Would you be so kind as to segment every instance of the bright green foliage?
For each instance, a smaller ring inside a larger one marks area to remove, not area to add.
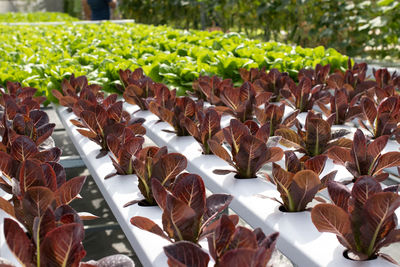
[[[0,22],[12,23],[23,22],[46,22],[67,21],[77,21],[78,19],[70,16],[64,13],[50,12],[45,12],[23,13],[10,13],[12,12],[8,13],[0,14]]]
[[[99,83],[108,91],[116,90],[114,84],[119,82],[118,69],[142,67],[147,75],[156,81],[178,88],[178,94],[184,94],[186,89],[190,89],[193,80],[201,74],[208,75],[215,74],[223,78],[231,78],[236,83],[242,82],[238,70],[244,68],[266,67],[266,69],[276,68],[282,71],[287,71],[294,77],[299,69],[306,67],[313,67],[317,64],[332,64],[331,70],[346,67],[347,58],[335,50],[318,47],[314,49],[305,49],[273,42],[268,43],[249,39],[235,33],[230,33],[176,30],[165,26],[158,27],[136,24],[114,24],[109,22],[98,25],[94,24],[78,25],[67,24],[56,26],[1,26],[0,33],[0,84],[4,84],[6,80],[18,81],[45,91],[51,102],[55,100],[48,92],[59,87],[63,78],[68,77],[75,72],[75,76],[86,75],[91,83]]]

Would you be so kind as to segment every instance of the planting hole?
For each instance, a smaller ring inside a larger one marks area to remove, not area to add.
[[[349,250],[345,250],[343,253],[343,255],[346,259],[354,261],[366,261],[373,260],[377,258],[377,255],[373,255],[370,259],[367,259],[361,260],[359,256],[353,253]]]

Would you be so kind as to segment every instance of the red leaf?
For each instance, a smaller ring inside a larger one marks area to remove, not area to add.
[[[20,168],[19,179],[20,185],[20,189],[23,195],[30,187],[37,186],[45,186],[46,184],[43,171],[41,167],[41,164],[37,161],[27,160],[22,163],[22,164]]]
[[[38,150],[35,143],[30,139],[26,136],[19,136],[12,142],[11,149],[11,155],[17,160],[21,162],[27,159],[38,152]]]
[[[165,247],[164,246],[164,251],[168,258],[168,265],[172,267],[183,267],[187,266],[200,267],[208,267],[209,258],[208,254],[205,252],[197,245],[187,241],[181,241]]]
[[[328,232],[333,233],[342,238],[342,239],[346,244],[348,249],[352,249],[351,243],[348,238],[352,235],[351,222],[348,214],[341,208],[332,204],[323,203],[325,204],[319,204],[312,209],[311,214],[311,218],[313,223],[320,232]]]
[[[18,223],[11,219],[5,217],[4,222],[4,233],[6,241],[10,249],[17,258],[18,258],[19,262],[26,266],[31,266],[32,262],[33,262],[35,250],[34,246],[31,241],[26,234],[21,228]]]
[[[294,175],[292,182],[290,186],[290,194],[296,207],[297,212],[305,209],[308,203],[311,202],[314,197],[319,190],[321,182],[320,182],[318,174],[310,170],[302,170]]]
[[[135,226],[143,230],[145,230],[155,234],[167,240],[172,242],[170,238],[167,236],[165,234],[161,228],[155,223],[151,220],[145,217],[137,216],[130,218],[130,223]]]
[[[400,152],[396,152],[392,151],[394,152],[389,152],[384,154],[381,156],[377,165],[373,171],[373,175],[381,173],[385,168],[396,167],[400,165]]]
[[[175,177],[185,169],[187,165],[187,160],[182,154],[176,153],[170,153],[168,154],[163,156],[159,161],[154,164],[153,170],[152,177],[159,179],[163,185],[170,182],[175,179]]]
[[[206,200],[205,195],[206,195],[204,183],[202,179],[199,175],[193,174],[185,173],[178,176],[175,181],[171,192],[174,196],[186,203],[189,207],[190,206],[201,218],[206,210]]]
[[[69,180],[60,187],[55,193],[56,202],[57,206],[63,205],[64,204],[68,204],[74,199],[75,199],[81,190],[84,183],[85,183],[86,177],[84,176],[78,176],[80,177],[76,177]]]
[[[81,260],[82,260],[86,253],[82,245],[82,243],[84,236],[84,232],[83,225],[75,223],[68,224],[62,225],[51,231],[47,234],[42,243],[40,247],[41,257],[41,263],[45,266],[65,266],[78,267]]]

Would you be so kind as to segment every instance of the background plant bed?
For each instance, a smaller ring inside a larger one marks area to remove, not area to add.
[[[187,157],[188,161],[187,169],[202,176],[208,189],[216,193],[227,193],[235,196],[230,207],[253,227],[261,227],[267,234],[279,230],[280,236],[277,245],[281,251],[299,266],[392,266],[394,265],[380,258],[367,262],[359,262],[351,261],[343,257],[344,247],[339,244],[335,236],[331,234],[320,234],[312,224],[309,212],[291,213],[286,213],[279,211],[279,204],[271,199],[263,199],[256,194],[279,198],[279,195],[273,185],[261,179],[234,179],[234,173],[226,175],[217,175],[213,173],[213,169],[232,169],[225,161],[213,155],[203,155],[200,145],[190,136],[180,137],[162,130],[173,130],[170,125],[164,122],[159,122],[158,117],[147,111],[138,111],[138,107],[126,104],[127,111],[131,113],[136,112],[135,116],[146,118],[144,125],[147,131],[146,135],[154,141],[159,146],[168,146],[169,150],[181,153]]]

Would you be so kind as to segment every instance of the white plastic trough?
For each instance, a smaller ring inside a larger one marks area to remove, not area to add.
[[[192,136],[178,137],[174,134],[161,131],[164,129],[173,130],[166,122],[158,122],[158,117],[148,111],[139,111],[137,106],[126,104],[125,108],[130,113],[136,112],[134,116],[146,119],[144,125],[147,131],[146,135],[159,146],[168,146],[169,150],[181,153],[188,158],[188,171],[199,174],[203,179],[208,189],[215,193],[227,193],[233,195],[234,199],[230,206],[237,214],[253,227],[261,227],[266,234],[276,231],[280,232],[277,246],[280,251],[293,261],[296,265],[305,267],[320,266],[334,267],[339,266],[363,267],[390,266],[395,266],[382,258],[365,262],[360,262],[348,260],[341,255],[345,249],[332,234],[318,232],[312,223],[309,212],[293,213],[284,213],[278,210],[279,204],[272,200],[260,198],[258,194],[280,198],[273,185],[259,178],[255,179],[235,179],[233,174],[223,175],[217,175],[213,173],[213,169],[232,169],[225,161],[213,155],[203,155],[200,146]]]
[[[149,232],[142,230],[130,224],[130,219],[134,216],[143,216],[152,220],[161,226],[161,210],[157,207],[141,207],[137,205],[133,205],[123,209],[124,204],[134,199],[142,198],[138,188],[138,180],[136,175],[122,176],[118,175],[104,181],[106,175],[115,171],[111,161],[108,155],[96,160],[96,156],[99,152],[99,146],[77,132],[75,126],[70,123],[70,119],[76,119],[75,114],[67,112],[66,108],[62,107],[56,107],[56,110],[67,132],[96,183],[129,241],[144,267],[145,266],[167,266],[167,258],[163,251],[163,247],[170,244],[168,241]],[[100,213],[95,215],[101,216]]]

